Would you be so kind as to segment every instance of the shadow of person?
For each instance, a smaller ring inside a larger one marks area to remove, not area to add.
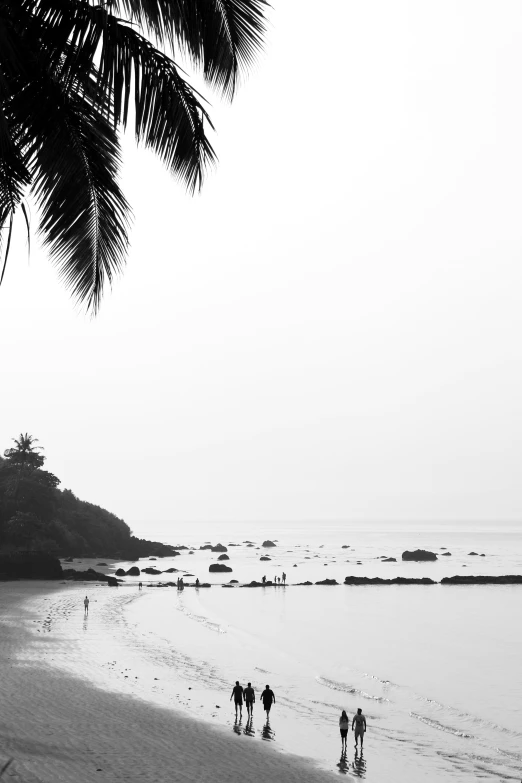
[[[250,736],[255,736],[255,731],[253,727],[253,723],[252,718],[248,718],[247,722],[243,731],[244,734]]]
[[[275,738],[275,734],[271,728],[268,719],[262,729],[262,737],[264,740],[273,741]]]
[[[361,778],[365,777],[366,771],[366,762],[363,756],[362,748],[360,752],[356,751],[354,756],[353,767],[353,772],[355,776]]]

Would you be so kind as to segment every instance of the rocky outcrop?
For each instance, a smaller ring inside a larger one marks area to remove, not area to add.
[[[446,577],[441,580],[441,584],[446,585],[471,584],[522,584],[522,575],[511,575],[493,576],[481,575],[479,576],[467,575],[465,576],[460,576]]]
[[[314,584],[310,581],[304,581],[306,582],[298,583],[297,584],[296,586],[311,586]]]
[[[265,540],[262,544],[263,547],[274,547],[278,546],[274,542],[269,540]]]
[[[473,551],[467,554],[470,556],[478,556],[478,553],[477,553]]]
[[[163,572],[153,567],[148,567],[143,569],[142,568],[142,573],[145,573],[151,575],[158,575],[162,573]]]
[[[260,556],[260,561],[271,561],[271,558],[267,556],[262,556],[261,558]]]
[[[107,579],[107,585],[111,587],[118,587],[118,581],[115,577],[109,576]]]
[[[228,559],[230,559],[228,555],[226,554],[221,554],[220,556],[219,554],[218,561],[230,560]]]
[[[240,586],[243,587],[249,588],[260,587],[273,586],[273,582],[272,581],[260,582],[254,580],[249,583]]]
[[[434,580],[427,578],[410,578],[398,577],[391,579],[385,579],[378,577],[371,578],[365,577],[347,576],[345,579],[344,584],[349,585],[404,585],[414,584],[429,585],[437,584]]]
[[[447,551],[445,552],[443,552],[441,556],[452,556],[451,552]]]
[[[118,568],[115,573],[117,577],[118,576],[125,576],[126,574],[125,570],[121,568]]]
[[[4,553],[0,554],[0,579],[40,579],[51,580],[63,578],[62,566],[57,558],[43,552],[26,551],[22,552]]]
[[[413,551],[404,551],[402,554],[402,560],[407,561],[435,561],[438,559],[436,554],[430,551],[417,549]]]
[[[384,557],[381,562],[397,562],[396,558],[390,557]]]
[[[131,568],[127,570],[126,575],[131,576],[138,576],[140,575],[140,571],[139,567],[135,566],[132,566]]]
[[[199,547],[200,550],[212,550],[212,545],[210,544],[206,544],[204,545]]]
[[[314,584],[319,585],[327,585],[331,586],[340,584],[334,579],[327,579],[319,581],[318,581]]]
[[[211,547],[211,551],[216,552],[226,552],[228,551],[226,546],[222,545],[223,544],[219,543],[216,545]]]
[[[165,570],[164,573],[171,573],[178,572],[179,570],[173,567],[170,568]]]
[[[107,575],[100,572],[97,572],[93,569],[90,568],[85,571],[78,571],[74,569],[63,569],[63,578],[67,580],[78,581],[88,581],[105,582],[109,584],[114,581],[117,586],[119,580],[112,576]]]
[[[232,572],[232,568],[224,564],[220,563],[214,563],[209,566],[209,572]]]

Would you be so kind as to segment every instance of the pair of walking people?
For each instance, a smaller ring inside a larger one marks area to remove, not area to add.
[[[247,687],[243,688],[237,680],[232,690],[230,701],[234,698],[236,719],[237,719],[239,709],[239,716],[241,720],[243,702],[246,704],[248,718],[251,718],[253,714],[253,708],[255,701],[255,691],[250,682],[248,682]],[[275,700],[275,696],[268,683],[261,695],[261,701],[268,720],[271,707]]]
[[[357,713],[353,718],[352,723],[352,729],[355,734],[355,748],[357,749],[359,739],[360,741],[361,751],[363,747],[364,734],[366,730],[366,720],[361,708],[358,708]],[[347,745],[347,736],[349,728],[349,719],[345,710],[343,710],[339,719],[339,723],[342,745],[342,753],[346,753]]]

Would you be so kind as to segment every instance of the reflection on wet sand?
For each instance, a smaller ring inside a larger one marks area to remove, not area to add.
[[[366,762],[363,756],[362,749],[361,752],[356,751],[354,756],[353,767],[353,772],[356,777],[365,777],[366,771]]]
[[[339,770],[342,774],[347,774],[349,771],[349,766],[345,752],[344,751],[337,765],[337,766]]]
[[[250,736],[255,736],[255,731],[253,727],[253,722],[252,718],[248,718],[247,722],[243,731],[244,734]]]
[[[241,725],[241,720],[236,717],[233,726],[233,730],[236,734],[240,735],[242,734]]]
[[[271,741],[275,739],[275,732],[271,729],[269,721],[267,720],[266,724],[263,726],[262,731],[262,739],[267,740]]]

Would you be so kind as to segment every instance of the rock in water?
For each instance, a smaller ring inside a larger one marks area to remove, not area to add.
[[[262,556],[261,558],[260,556],[260,561],[270,561],[271,559],[270,557],[266,556]]]
[[[218,556],[218,561],[228,560],[230,559],[228,555],[226,554],[222,554]]]
[[[232,568],[222,563],[214,563],[209,566],[209,572],[232,572]]]
[[[476,576],[471,575],[467,576],[460,576],[446,577],[441,580],[441,584],[449,585],[468,584],[499,584],[503,585],[516,584],[522,584],[522,575],[513,575],[491,576],[482,575]]]
[[[338,585],[339,583],[334,579],[326,579],[324,580],[318,581],[314,584],[319,585]]]
[[[430,551],[417,549],[413,551],[404,551],[402,554],[402,560],[409,561],[435,561],[438,559],[436,554]]]
[[[228,551],[226,546],[225,546],[220,543],[216,545],[211,547],[212,552],[226,552]]]
[[[139,576],[140,574],[140,569],[136,566],[132,566],[126,573],[126,575],[133,576]]]
[[[263,547],[273,547],[277,546],[274,542],[269,540],[265,540],[262,544]]]
[[[378,577],[371,578],[365,577],[347,576],[345,579],[344,584],[349,585],[361,586],[368,585],[408,585],[413,584],[430,585],[437,584],[435,581],[428,578],[410,578],[398,577],[391,579],[385,579]]]

